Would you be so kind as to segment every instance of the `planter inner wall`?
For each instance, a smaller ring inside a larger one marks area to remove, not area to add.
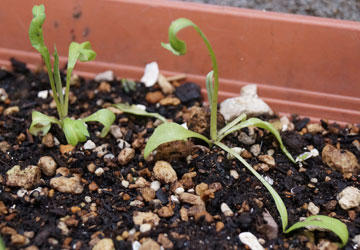
[[[191,29],[182,31],[179,36],[188,43],[188,54],[178,58],[159,46],[161,41],[167,42],[167,32],[170,22],[179,17],[187,17],[199,25],[213,45],[218,60],[220,76],[220,100],[237,95],[244,84],[257,83],[259,95],[277,112],[296,113],[316,119],[321,118],[337,121],[359,123],[360,117],[360,23],[353,22],[240,9],[236,8],[159,0],[64,0],[45,2],[47,18],[44,27],[44,37],[51,52],[55,42],[61,56],[62,66],[66,63],[68,45],[72,41],[91,41],[93,48],[97,53],[96,61],[76,66],[77,72],[88,77],[108,69],[113,70],[118,76],[139,79],[142,75],[145,64],[152,61],[157,61],[161,71],[165,74],[187,73],[189,80],[205,85],[205,76],[211,69],[211,63],[205,47],[198,35]],[[32,6],[42,2],[31,0],[2,0],[4,8],[0,9],[0,27],[2,31],[0,42],[0,65],[9,65],[9,58],[13,57],[26,62],[33,68],[41,62],[39,54],[31,47],[28,37],[28,27],[32,17],[31,12]]]

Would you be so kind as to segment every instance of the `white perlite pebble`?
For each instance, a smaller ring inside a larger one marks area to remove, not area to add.
[[[5,89],[1,88],[0,89],[0,101],[3,102],[8,98],[8,95]]]
[[[264,250],[264,249],[261,244],[260,244],[258,240],[252,233],[248,232],[242,232],[244,233],[240,233],[239,236],[241,242],[246,245],[252,250]]]
[[[97,170],[96,168],[95,175],[100,176],[104,173],[104,169],[102,168],[98,168]]]
[[[144,233],[151,230],[151,224],[145,223],[146,224],[142,224],[140,227],[140,232]]]
[[[338,194],[337,198],[340,206],[345,210],[350,210],[348,209],[359,207],[360,205],[360,190],[355,187],[348,187],[346,188]]]
[[[239,175],[237,171],[235,170],[230,170],[230,175],[235,179],[239,179]]]
[[[90,203],[92,200],[90,196],[85,196],[84,199],[87,203]]]
[[[140,81],[144,83],[146,87],[150,87],[154,85],[157,81],[159,76],[159,68],[157,63],[155,62],[151,62],[145,66],[144,74]]]
[[[154,190],[155,191],[156,191],[160,188],[161,184],[159,181],[154,181],[152,182],[151,183],[150,188]]]
[[[104,72],[103,72],[96,75],[95,77],[95,81],[101,82],[99,81],[113,81],[115,77],[114,76],[114,75],[113,71],[109,70]]]
[[[38,94],[38,98],[45,99],[47,99],[49,92],[48,90],[42,90],[44,91],[39,91]]]
[[[138,241],[134,241],[132,244],[132,250],[139,250],[141,246],[141,243]]]
[[[226,203],[222,203],[221,206],[221,210],[224,214],[226,216],[233,216],[234,214],[233,212]]]
[[[310,202],[308,205],[308,210],[312,215],[316,215],[320,212],[320,208],[316,206],[313,202]]]
[[[125,180],[121,180],[123,181],[121,183],[123,187],[128,188],[129,186],[129,181]]]
[[[111,125],[110,128],[110,132],[115,139],[120,139],[124,136],[123,135],[119,126],[115,125]]]
[[[175,189],[175,193],[179,195],[185,192],[184,188],[183,187],[179,187]]]
[[[86,142],[83,147],[84,147],[85,150],[91,150],[95,148],[96,146],[96,145],[93,141],[90,140],[86,141]]]
[[[274,113],[271,109],[263,100],[258,97],[257,92],[257,87],[255,84],[251,84],[245,86],[241,89],[240,96],[233,98],[229,98],[224,101],[220,104],[220,112],[224,117],[227,122],[234,119],[242,114],[245,114],[249,116],[257,116],[263,114],[267,114],[271,115]]]

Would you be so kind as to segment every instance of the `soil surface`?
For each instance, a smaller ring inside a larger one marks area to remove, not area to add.
[[[289,235],[282,234],[280,217],[270,194],[252,174],[237,160],[229,159],[224,152],[215,147],[208,149],[205,144],[197,141],[177,147],[178,152],[183,147],[191,147],[186,156],[173,154],[167,160],[175,171],[175,180],[169,182],[159,177],[155,170],[156,160],[145,161],[142,153],[146,140],[152,133],[157,122],[153,119],[118,113],[114,124],[120,128],[121,134],[116,140],[114,132],[102,139],[96,136],[101,127],[96,122],[89,125],[90,139],[96,147],[103,146],[105,153],[98,153],[93,149],[84,149],[84,143],[79,143],[75,148],[66,150],[66,141],[59,127],[53,126],[50,132],[55,139],[46,142],[43,138],[31,135],[28,131],[31,121],[31,111],[37,110],[49,115],[57,116],[56,109],[52,107],[50,94],[46,99],[38,98],[39,91],[50,89],[47,74],[43,72],[33,73],[22,63],[12,59],[13,71],[0,70],[0,87],[6,90],[8,98],[1,103],[0,130],[0,228],[2,237],[8,249],[91,249],[102,239],[111,239],[116,249],[137,249],[143,243],[143,249],[159,249],[160,245],[167,249],[244,249],[244,244],[239,241],[239,232],[252,232],[266,249],[312,249],[321,242],[339,241],[336,236],[327,232],[299,230]],[[273,185],[287,206],[290,225],[311,214],[309,206],[316,205],[319,213],[341,219],[348,226],[350,239],[345,249],[356,249],[355,243],[350,240],[360,234],[359,207],[345,210],[340,207],[336,197],[345,187],[352,186],[360,189],[359,176],[349,174],[346,178],[339,172],[332,169],[322,162],[321,153],[326,144],[350,151],[360,160],[360,151],[353,142],[360,139],[359,127],[349,125],[345,129],[322,121],[322,130],[310,133],[307,127],[308,120],[292,116],[293,128],[281,134],[291,154],[296,156],[308,149],[316,148],[321,154],[307,160],[302,167],[291,163],[282,152],[272,135],[261,129],[244,129],[240,131],[254,140],[250,143],[239,140],[240,132],[226,137],[224,143],[231,147],[245,148],[241,155],[264,176],[273,181]],[[92,80],[86,81],[80,78],[77,85],[71,87],[72,95],[69,113],[74,118],[82,117],[119,101],[146,105],[148,111],[156,112],[178,123],[183,123],[190,107],[201,103],[200,89],[193,84],[172,83],[176,90],[174,96],[180,99],[181,104],[165,106],[149,102],[148,92],[162,91],[157,85],[148,89],[141,83],[136,83],[136,92],[126,91],[120,81],[115,80],[103,83]],[[26,189],[7,184],[7,171],[17,165],[24,169],[31,165],[37,166],[39,159],[44,156],[49,156],[57,163],[57,173],[49,176],[42,171],[39,182]],[[77,193],[64,193],[51,184],[52,179],[61,177],[78,179],[83,189]],[[135,154],[124,161],[117,157],[125,146],[135,149]],[[262,162],[258,155],[269,155],[275,160],[275,167]],[[270,214],[279,229],[267,219],[266,213]],[[8,114],[7,109],[15,106],[20,110]],[[274,122],[278,121],[276,117],[260,117]],[[182,98],[182,92],[190,93]]]
[[[350,20],[356,21],[360,21],[360,2],[357,0],[338,0],[334,1],[330,0],[249,0],[182,0],[181,1],[205,3],[210,4],[231,6],[252,9],[297,14],[314,16],[332,18]]]

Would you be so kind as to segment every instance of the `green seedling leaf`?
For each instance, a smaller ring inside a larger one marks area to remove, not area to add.
[[[46,17],[45,13],[45,9],[44,5],[35,5],[32,10],[33,18],[30,25],[29,30],[29,35],[30,41],[32,45],[35,49],[39,51],[42,56],[47,52],[49,55],[49,53],[44,43],[43,37],[42,26],[44,22]]]
[[[316,216],[311,216],[306,218],[304,221],[298,222],[294,224],[289,228],[285,231],[285,233],[289,233],[297,229],[302,228],[316,227],[324,229],[331,231],[337,235],[341,240],[342,244],[339,244],[339,247],[342,247],[346,245],[348,240],[349,234],[347,228],[347,226],[339,220],[337,219],[322,215],[314,215]]]
[[[121,103],[117,104],[114,104],[113,106],[126,113],[128,113],[141,116],[153,117],[158,119],[165,123],[167,122],[166,118],[157,113],[150,113],[140,108],[136,105],[129,105]]]
[[[123,78],[122,80],[121,78],[121,82],[125,92],[128,93],[129,93],[136,90],[136,83],[135,81]]]
[[[245,161],[241,156],[221,142],[214,142],[214,144],[218,146],[230,154],[231,154],[239,160],[256,178],[265,186],[272,196],[275,202],[276,207],[280,215],[282,223],[282,228],[285,233],[286,228],[288,224],[288,216],[286,207],[281,198],[272,186],[259,174],[252,168],[250,164]]]
[[[32,122],[29,130],[31,134],[36,135],[42,134],[43,135],[47,134],[51,127],[51,123],[54,123],[59,125],[60,127],[60,123],[55,117],[51,117],[43,114],[42,113],[37,111],[33,111],[32,114]]]
[[[206,86],[208,97],[209,103],[212,100],[214,88],[213,87],[213,71],[211,71],[207,74],[206,79]]]
[[[281,137],[279,133],[276,129],[271,123],[263,121],[257,118],[251,118],[247,120],[246,120],[235,126],[225,132],[220,136],[219,135],[218,141],[220,141],[226,136],[231,133],[246,127],[253,126],[255,126],[267,130],[273,134],[279,143],[281,149],[288,158],[294,163],[295,163],[295,161],[291,154],[287,151],[286,147],[283,144]]]
[[[92,50],[91,45],[89,41],[88,41],[81,43],[73,42],[71,43],[69,48],[68,63],[68,69],[72,69],[74,68],[77,61],[78,60],[82,62],[86,62],[94,60],[96,56],[96,52]]]
[[[5,250],[5,248],[6,250],[5,245],[1,236],[0,237],[0,250]]]
[[[54,78],[57,91],[57,93],[53,93],[53,94],[57,94],[60,102],[61,107],[63,107],[64,99],[63,95],[62,84],[60,75],[59,64],[59,59],[57,50],[55,45],[54,51],[54,55],[53,53],[54,59]],[[64,112],[63,109],[62,112]]]
[[[210,145],[210,141],[204,136],[195,132],[189,130],[178,124],[172,122],[168,122],[160,125],[160,126],[156,128],[154,132],[151,136],[146,144],[144,151],[144,157],[145,159],[149,156],[151,152],[157,148],[161,144],[173,141],[180,140],[185,140],[192,137],[194,138],[198,138],[205,141],[206,142]]]
[[[108,133],[113,122],[115,121],[116,117],[114,114],[114,113],[107,109],[101,109],[99,110],[93,114],[83,119],[81,119],[85,122],[89,122],[94,121],[92,122],[97,122],[101,123],[104,127],[101,132],[101,133],[100,137],[102,138],[106,136]]]
[[[244,121],[245,119],[246,121],[246,114],[242,114],[235,119],[229,123],[218,132],[218,136],[220,136],[224,134],[233,127],[239,123]]]
[[[63,121],[63,130],[68,143],[74,146],[76,146],[79,142],[83,142],[87,139],[86,138],[90,136],[86,125],[84,121],[80,119],[76,120],[74,120],[70,118],[65,118]]]
[[[206,86],[207,86],[210,105],[211,112],[210,123],[210,136],[212,140],[216,140],[217,134],[217,112],[218,90],[219,83],[218,78],[218,69],[215,54],[210,43],[205,35],[196,24],[194,24],[191,20],[184,18],[179,18],[172,22],[170,26],[168,31],[169,43],[161,43],[162,46],[176,55],[184,55],[187,51],[185,42],[177,38],[177,33],[181,30],[188,27],[193,27],[195,30],[201,37],[206,45],[212,61],[213,73],[208,74]]]

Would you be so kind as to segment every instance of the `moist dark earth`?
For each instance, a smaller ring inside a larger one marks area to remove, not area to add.
[[[358,21],[360,21],[360,1],[356,0],[286,0],[181,0],[181,1],[205,3],[210,4],[221,5],[253,9],[286,13],[306,15],[339,19]]]
[[[115,158],[106,160],[93,151],[83,149],[84,143],[79,143],[70,154],[60,153],[60,145],[67,145],[61,130],[55,126],[49,131],[61,144],[48,147],[43,144],[41,137],[31,135],[28,131],[31,121],[31,111],[37,110],[49,115],[57,116],[55,108],[50,108],[51,98],[42,99],[37,97],[39,91],[50,89],[47,74],[41,71],[34,73],[27,69],[26,65],[13,59],[11,71],[0,70],[0,88],[5,89],[9,96],[0,106],[0,142],[7,142],[11,146],[6,150],[0,150],[0,200],[4,205],[0,212],[0,227],[3,240],[9,249],[91,249],[102,238],[111,238],[116,249],[132,249],[133,241],[142,243],[149,237],[165,248],[182,249],[243,249],[247,247],[239,241],[239,232],[252,232],[267,249],[313,249],[322,240],[333,242],[340,241],[334,234],[327,232],[300,230],[288,235],[282,233],[280,217],[270,194],[254,176],[237,160],[229,160],[224,152],[214,146],[209,151],[204,143],[193,141],[190,157],[173,157],[169,161],[186,193],[197,192],[200,182],[216,188],[206,199],[206,211],[190,213],[192,205],[179,200],[174,191],[174,184],[161,183],[161,187],[150,201],[145,200],[141,188],[136,181],[143,177],[148,188],[155,179],[153,172],[155,160],[145,162],[142,152],[144,144],[136,148],[136,153],[129,163],[120,165],[117,158],[121,150],[116,139],[110,134],[102,139],[95,135],[102,128],[96,122],[89,125],[90,139],[98,146],[108,143],[107,150]],[[353,144],[353,140],[360,140],[359,127],[350,125],[344,128],[322,121],[323,132],[312,134],[307,132],[306,126],[310,119],[301,119],[294,115],[292,119],[296,129],[282,133],[283,141],[292,155],[297,156],[310,146],[319,150],[320,155],[307,160],[302,168],[290,162],[280,149],[272,135],[260,129],[255,129],[255,144],[261,145],[261,154],[266,154],[273,149],[276,166],[266,171],[259,170],[261,174],[274,180],[273,186],[283,199],[288,210],[290,225],[309,215],[308,204],[312,201],[320,210],[320,214],[328,215],[342,220],[348,227],[350,239],[345,249],[357,249],[351,239],[360,233],[359,208],[346,211],[338,205],[336,195],[347,186],[360,187],[359,176],[355,175],[346,178],[340,173],[323,164],[320,153],[326,144],[338,145],[341,149],[351,151],[359,160],[360,152]],[[148,111],[156,112],[181,124],[189,108],[203,102],[197,85],[186,83],[172,83],[176,88],[175,95],[182,101],[178,106],[164,106],[147,102],[146,96],[149,92],[160,91],[158,86],[147,88],[138,81],[135,92],[126,92],[119,80],[108,81],[111,88],[106,90],[99,89],[100,83],[93,80],[88,81],[80,78],[80,84],[70,87],[76,98],[70,106],[69,114],[76,119],[119,101],[146,105]],[[69,169],[69,176],[80,175],[84,191],[80,194],[63,193],[53,189],[50,184],[51,177],[41,174],[41,183],[31,187],[29,191],[39,188],[35,192],[19,195],[20,187],[6,186],[6,172],[16,164],[24,168],[30,165],[37,165],[41,156],[51,156],[56,162],[58,168],[63,167]],[[123,139],[131,145],[139,138],[147,139],[154,130],[155,119],[118,113],[114,124],[122,129]],[[136,211],[160,214],[159,225],[152,225],[151,230],[142,233],[133,218]],[[251,145],[242,144],[236,135],[230,135],[223,140],[228,146],[246,148],[248,154],[243,155],[252,166],[260,163],[259,159],[250,153]],[[269,212],[279,226],[278,235],[272,236],[273,228],[266,224],[263,214],[265,210]],[[226,217],[220,208],[222,203],[226,203],[234,214]],[[18,105],[20,111],[4,116],[4,109]],[[26,235],[26,242],[17,242],[12,238],[14,234]],[[88,165],[95,165],[96,169],[102,168],[105,172],[98,176]],[[166,216],[158,211],[167,206],[172,212]],[[192,93],[190,98],[183,98],[182,92]],[[276,116],[259,118],[275,121]],[[241,131],[248,134],[252,131],[246,128]],[[180,211],[188,211],[187,218]],[[65,228],[58,226],[65,221]],[[130,185],[122,185],[125,179]],[[229,173],[237,172],[238,176]]]

